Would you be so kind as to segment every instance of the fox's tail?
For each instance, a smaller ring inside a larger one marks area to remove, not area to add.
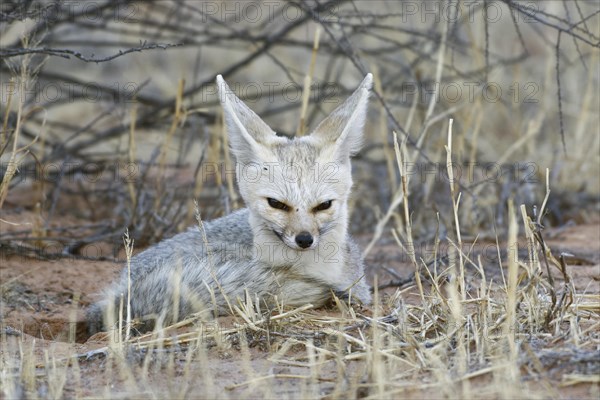
[[[90,336],[94,334],[105,330],[104,324],[104,320],[105,308],[101,302],[90,305],[86,312],[87,331]]]

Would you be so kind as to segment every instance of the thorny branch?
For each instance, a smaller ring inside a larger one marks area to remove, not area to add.
[[[98,63],[107,62],[128,54],[136,52],[141,52],[145,50],[157,49],[161,49],[165,50],[169,48],[178,47],[183,44],[161,44],[157,43],[153,44],[147,44],[145,41],[140,43],[139,47],[130,48],[126,50],[119,50],[118,53],[104,57],[97,57],[93,54],[90,56],[85,56],[80,52],[67,49],[43,48],[16,48],[4,50],[0,50],[0,57],[7,58],[31,54],[38,54],[61,57],[69,60],[71,56],[82,61]]]

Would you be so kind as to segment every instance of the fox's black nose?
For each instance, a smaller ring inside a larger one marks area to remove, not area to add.
[[[308,232],[305,231],[300,233],[296,236],[295,241],[298,245],[300,247],[304,249],[308,248],[309,247],[313,244],[313,239],[312,235]]]

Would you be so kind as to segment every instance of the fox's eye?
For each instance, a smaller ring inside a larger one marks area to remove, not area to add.
[[[279,201],[272,198],[267,198],[268,204],[273,208],[285,211],[289,211],[290,209],[290,207],[284,203]]]
[[[315,212],[322,211],[326,210],[330,208],[332,204],[332,200],[328,200],[320,204],[313,208],[314,213]]]

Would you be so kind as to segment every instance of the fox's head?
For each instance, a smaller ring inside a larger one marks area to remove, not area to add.
[[[347,202],[352,184],[350,157],[360,149],[362,133],[366,118],[369,93],[372,83],[372,75],[368,74],[355,92],[340,106],[324,119],[310,135],[291,139],[279,136],[233,93],[221,76],[217,76],[217,85],[222,105],[231,148],[237,160],[237,179],[241,195],[250,211],[250,222],[256,235],[276,241],[281,241],[294,250],[314,249],[330,235],[336,235],[335,241],[344,240],[347,232]]]

